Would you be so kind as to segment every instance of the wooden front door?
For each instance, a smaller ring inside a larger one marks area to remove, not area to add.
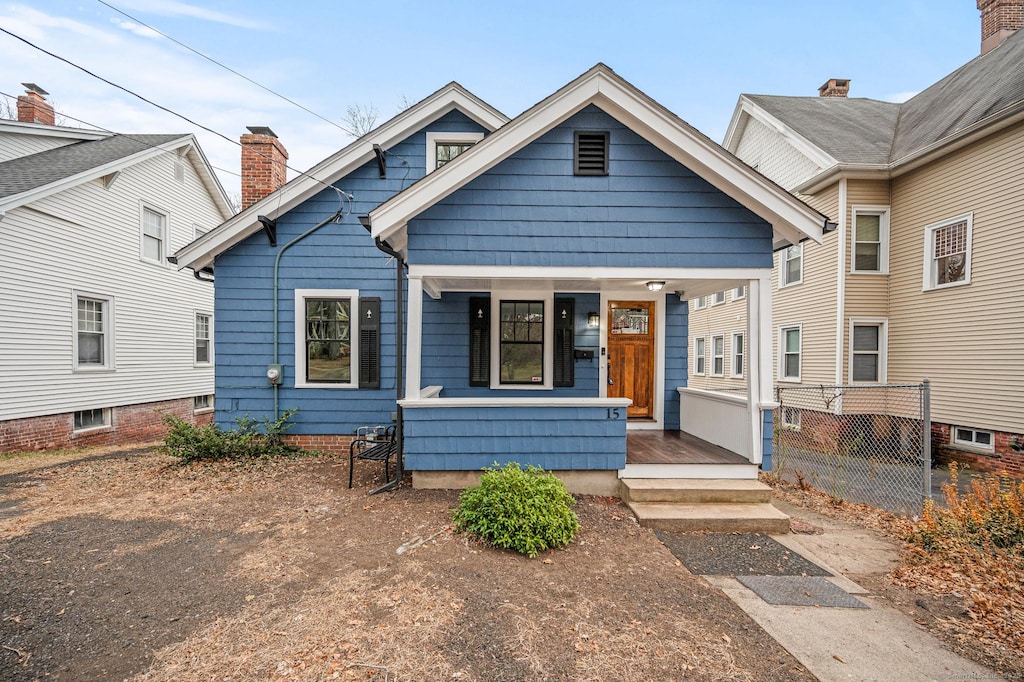
[[[655,333],[655,303],[650,301],[610,301],[608,312],[608,376],[607,397],[627,397],[633,401],[627,412],[628,418],[653,418],[654,405]]]

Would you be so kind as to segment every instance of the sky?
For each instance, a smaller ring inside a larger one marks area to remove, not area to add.
[[[851,78],[850,96],[902,102],[978,55],[981,26],[975,0],[697,0],[614,2],[610,0],[429,1],[265,0],[104,0],[47,0],[0,2],[0,27],[235,141],[249,125],[270,126],[289,150],[291,167],[304,171],[352,141],[343,119],[349,105],[378,111],[378,124],[453,80],[512,118],[601,61],[715,141],[722,141],[740,93],[813,96],[828,78]],[[29,81],[45,89],[58,112],[98,127],[126,133],[194,133],[229,194],[238,192],[239,147],[0,32],[0,94],[19,96]],[[204,54],[327,119],[322,120],[156,33],[146,25]]]

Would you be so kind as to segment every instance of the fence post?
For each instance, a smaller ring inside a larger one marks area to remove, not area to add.
[[[932,455],[931,450],[930,396],[930,380],[926,377],[922,383],[921,391],[922,439],[923,495],[924,500],[932,499],[931,464]]]

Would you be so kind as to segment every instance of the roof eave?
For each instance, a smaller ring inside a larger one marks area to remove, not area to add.
[[[190,135],[185,135],[160,145],[155,145],[135,153],[95,167],[90,169],[32,189],[27,191],[0,199],[0,213],[34,202],[56,193],[131,166],[139,162],[162,153],[169,152],[179,148],[185,144],[194,144],[194,137]]]
[[[375,157],[373,149],[374,143],[386,149],[406,138],[410,133],[452,110],[456,109],[492,132],[506,123],[509,118],[453,81],[327,158],[312,168],[175,253],[179,268],[201,269],[212,265],[216,256],[263,228],[256,218],[261,215],[274,219],[286,213],[317,193]]]
[[[383,240],[404,240],[403,234],[408,221],[423,210],[444,198],[589,104],[596,104],[662,150],[770,223],[784,240],[794,242],[807,237],[821,243],[825,217],[747,165],[622,79],[607,67],[600,64],[522,114],[500,130],[476,145],[471,152],[460,156],[370,212],[372,235]]]
[[[889,164],[871,164],[837,163],[793,188],[793,192],[809,196],[814,195],[842,179],[860,179],[871,180],[886,179],[890,177]]]

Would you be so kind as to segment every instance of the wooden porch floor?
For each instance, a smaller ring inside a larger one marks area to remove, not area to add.
[[[746,458],[690,434],[680,431],[635,430],[627,432],[627,464],[750,464]]]

